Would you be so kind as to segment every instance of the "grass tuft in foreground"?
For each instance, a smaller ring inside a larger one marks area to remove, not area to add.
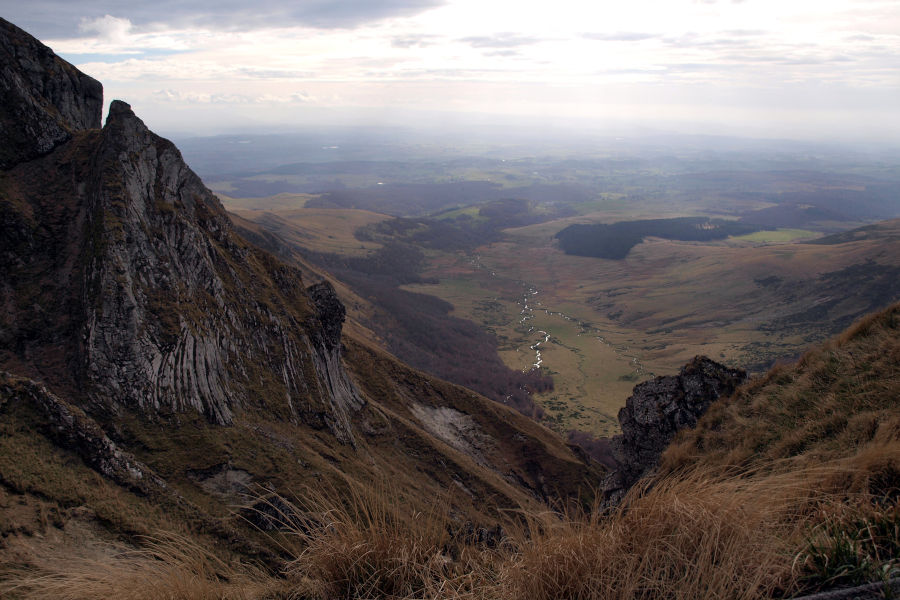
[[[621,508],[609,513],[508,513],[504,538],[495,544],[455,535],[450,517],[441,509],[407,513],[384,488],[377,492],[359,487],[342,496],[311,492],[285,512],[296,552],[281,574],[266,573],[248,566],[226,564],[189,539],[150,540],[143,550],[122,554],[105,562],[58,562],[37,572],[8,574],[0,590],[5,598],[46,598],[201,599],[474,598],[496,600],[739,599],[781,598],[841,585],[881,579],[895,573],[900,547],[900,524],[896,494],[872,493],[886,472],[900,465],[899,442],[828,463],[796,469],[790,461],[763,469],[743,470],[701,467],[677,473],[633,491]],[[871,460],[876,450],[882,460]]]
[[[119,553],[108,560],[66,559],[50,561],[38,571],[16,571],[4,574],[0,581],[0,596],[25,600],[53,599],[58,600],[93,600],[111,598],[119,600],[239,600],[286,597],[278,594],[285,590],[282,582],[246,565],[229,565],[188,537],[171,536],[164,538],[147,540],[141,549]]]
[[[502,539],[459,534],[471,530],[454,520],[448,499],[436,499],[430,510],[413,511],[388,484],[373,488],[350,482],[340,490],[307,490],[293,503],[273,503],[288,530],[273,538],[290,558],[281,574],[264,573],[250,567],[222,563],[192,539],[152,540],[140,551],[120,555],[105,562],[56,562],[35,572],[4,573],[0,594],[9,598],[240,599],[427,598],[505,600],[650,600],[749,600],[790,597],[843,585],[883,580],[898,574],[900,550],[900,414],[895,403],[900,396],[900,305],[896,305],[805,356],[795,367],[782,367],[741,389],[732,399],[716,402],[694,431],[686,433],[664,454],[660,474],[631,491],[622,506],[611,512],[506,512]]]

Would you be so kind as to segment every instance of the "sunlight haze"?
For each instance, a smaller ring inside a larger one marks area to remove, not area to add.
[[[161,2],[133,5],[97,0],[74,3],[46,0],[24,5],[7,2],[3,16],[36,33],[40,39],[84,71],[104,82],[106,97],[126,99],[148,124],[161,130],[211,133],[328,123],[466,125],[496,118],[508,124],[555,124],[605,130],[647,127],[679,132],[817,139],[897,141],[900,136],[900,3],[874,0],[775,1],[643,0],[633,2],[422,0],[367,2]]]

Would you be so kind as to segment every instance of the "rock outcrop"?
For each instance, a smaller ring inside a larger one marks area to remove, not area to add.
[[[315,350],[313,360],[320,380],[324,382],[331,402],[328,411],[315,415],[306,415],[306,420],[311,421],[320,419],[345,442],[352,442],[351,415],[362,408],[364,401],[342,366],[341,329],[346,316],[346,309],[339,300],[333,286],[326,281],[310,286],[307,290],[315,309],[315,315],[308,324]]]
[[[19,162],[43,155],[70,139],[75,131],[100,127],[102,104],[102,85],[64,61],[59,60],[50,49],[14,25],[0,18],[0,140],[0,169],[5,169]]]
[[[627,491],[644,475],[657,466],[659,458],[679,430],[696,426],[699,418],[709,407],[712,402],[722,396],[730,396],[747,377],[745,370],[726,367],[706,357],[698,356],[682,368],[677,376],[662,376],[637,385],[617,416],[623,433],[612,438],[613,453],[616,464],[615,470],[604,481],[603,487],[607,504],[614,505],[621,501]]]
[[[116,483],[143,495],[167,490],[167,485],[151,469],[117,446],[90,417],[78,408],[71,405],[52,393],[41,384],[0,371],[0,407],[7,402],[29,405],[38,411],[43,420],[46,435],[64,447],[74,452],[95,470]]]
[[[261,409],[276,417],[330,430],[342,442],[353,442],[351,416],[365,404],[342,366],[340,336],[345,311],[330,287],[304,288],[300,273],[237,236],[221,203],[186,165],[174,144],[152,133],[125,102],[112,101],[105,126],[98,131],[102,90],[97,84],[11,24],[0,28],[0,45],[9,57],[0,74],[0,86],[8,95],[0,121],[9,139],[33,140],[35,147],[7,146],[0,184],[0,255],[10,260],[1,267],[4,312],[0,317],[0,335],[6,356],[33,367],[30,376],[83,393],[91,406],[107,413],[133,408],[148,416],[196,410],[218,425],[232,423],[236,409]]]

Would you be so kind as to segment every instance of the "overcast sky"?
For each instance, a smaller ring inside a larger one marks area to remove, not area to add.
[[[125,2],[108,0],[0,0],[3,17],[26,29],[78,67],[103,82],[107,99],[125,99],[154,130],[210,133],[277,125],[288,127],[318,122],[444,124],[452,127],[494,119],[618,130],[634,125],[682,131],[796,138],[878,139],[900,142],[900,0],[493,0],[247,0]]]

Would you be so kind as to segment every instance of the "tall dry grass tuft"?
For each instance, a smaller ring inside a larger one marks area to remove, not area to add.
[[[537,526],[531,525],[532,538],[520,541],[521,554],[508,565],[503,576],[504,598],[555,599],[637,599],[641,598],[728,599],[771,597],[773,591],[789,589],[791,580],[792,539],[798,536],[797,513],[809,498],[809,492],[793,476],[759,481],[743,478],[717,478],[699,471],[663,481],[644,493],[634,492],[624,507],[605,517],[595,514],[576,517],[542,516]]]
[[[102,561],[85,559],[55,560],[37,570],[7,573],[0,585],[0,596],[28,600],[52,598],[56,600],[95,600],[103,598],[123,600],[252,600],[277,597],[281,583],[250,567],[229,565],[195,542],[183,536],[169,536],[148,540],[142,549],[124,552],[111,559]]]
[[[371,489],[348,481],[348,491],[339,494],[335,489],[306,491],[296,513],[305,516],[295,521],[294,534],[302,539],[303,550],[287,568],[287,577],[295,581],[314,581],[319,584],[317,596],[324,598],[416,598],[429,597],[454,598],[473,597],[483,580],[483,560],[485,553],[468,547],[451,535],[452,527],[447,513],[449,502],[437,502],[425,511],[416,511],[401,503],[382,485]]]
[[[671,474],[647,488],[632,491],[624,504],[612,514],[566,515],[547,513],[531,517],[527,537],[519,532],[519,553],[504,565],[497,597],[509,599],[549,600],[559,598],[578,600],[652,599],[750,599],[780,597],[811,589],[826,579],[816,572],[821,555],[810,551],[810,541],[827,522],[831,533],[849,506],[854,507],[854,515],[893,514],[878,503],[896,503],[896,497],[872,490],[900,464],[900,444],[866,450],[856,457],[813,466],[800,466],[791,461],[738,472],[717,467],[697,467],[690,471]],[[861,517],[852,522],[886,523],[885,519],[864,521]],[[886,547],[885,540],[868,545],[873,548]]]
[[[517,513],[506,519],[507,537],[497,545],[478,544],[455,533],[466,529],[451,521],[446,502],[437,501],[430,511],[414,511],[395,499],[386,486],[368,487],[350,481],[345,488],[307,491],[293,505],[279,498],[278,512],[299,550],[281,578],[226,564],[189,540],[178,538],[152,541],[143,551],[124,554],[108,562],[62,564],[41,573],[20,576],[0,589],[0,594],[18,593],[10,597],[79,600],[90,598],[155,599],[367,599],[371,598],[473,600],[638,600],[642,599],[699,600],[778,598],[825,588],[835,583],[858,582],[898,572],[900,548],[900,441],[871,444],[850,457],[813,465],[793,459],[746,468],[699,466],[666,476],[633,490],[616,511]]]

